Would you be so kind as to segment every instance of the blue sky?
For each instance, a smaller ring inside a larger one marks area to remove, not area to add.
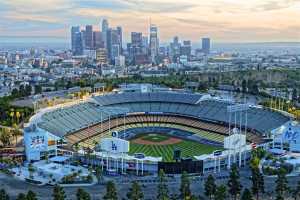
[[[99,29],[99,24],[102,18],[107,18],[112,26],[122,25],[124,32],[124,36],[127,40],[131,31],[139,31],[147,34],[150,21],[159,27],[159,33],[161,41],[165,42],[170,41],[173,36],[177,35],[183,39],[190,39],[194,41],[199,41],[201,37],[209,36],[216,41],[225,42],[263,42],[286,41],[300,41],[300,0],[250,0],[246,1],[242,0],[0,0],[0,36],[27,37],[43,36],[41,37],[69,38],[69,34],[70,26],[90,24],[94,25],[95,29]]]

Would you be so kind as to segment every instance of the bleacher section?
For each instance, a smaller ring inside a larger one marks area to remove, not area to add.
[[[192,116],[200,119],[218,123],[229,124],[229,112],[227,112],[227,106],[232,105],[232,103],[218,100],[207,100],[199,101],[202,95],[190,94],[166,93],[161,93],[129,93],[109,95],[100,96],[95,98],[101,105],[105,105],[130,108],[130,112],[162,112],[168,114],[174,114],[188,116]],[[290,120],[289,118],[277,112],[266,109],[251,107],[247,112],[248,119],[247,122],[247,127],[260,133],[267,133]],[[241,120],[242,127],[246,125],[246,120],[244,116]],[[240,125],[239,117],[237,117],[236,124]],[[232,124],[234,121],[234,114],[231,114]]]
[[[141,93],[135,92],[137,93],[130,92],[129,93],[115,94],[114,94],[99,96],[94,97],[99,103],[101,105],[105,106],[118,104],[123,103],[147,102],[170,102],[177,103],[194,104],[203,96],[199,94],[184,93],[170,92],[157,92]]]
[[[104,120],[108,119],[110,115],[115,116],[122,115],[129,111],[127,109],[115,107],[114,108],[108,107],[102,107],[98,105],[91,103],[83,103],[75,105],[47,113],[42,116],[42,121],[37,125],[41,128],[45,129],[45,130],[58,136],[63,136],[66,134],[74,132],[96,124]]]

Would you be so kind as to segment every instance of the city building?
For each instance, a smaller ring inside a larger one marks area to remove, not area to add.
[[[181,45],[179,41],[179,38],[176,36],[175,36],[172,43],[170,45],[170,54],[169,52],[170,57],[173,62],[177,62],[178,58],[180,57],[181,51]]]
[[[104,65],[102,64],[106,64],[108,63],[107,56],[107,50],[104,48],[98,48],[96,51],[96,60],[97,64]]]
[[[192,49],[191,41],[187,40],[189,41],[183,41],[183,46],[182,44],[180,51],[182,56],[183,55],[184,55],[188,57],[188,59],[190,58]]]
[[[115,29],[109,28],[111,29],[107,30],[107,48],[108,56],[110,63],[113,63],[115,58],[121,54],[121,40],[120,29]]]
[[[96,49],[103,48],[104,46],[102,39],[102,33],[99,31],[94,31],[93,34],[93,40],[94,44],[93,45],[94,49]]]
[[[82,55],[83,47],[82,38],[80,30],[80,27],[79,26],[75,26],[71,28],[71,47],[73,55]]]
[[[208,54],[210,53],[210,47],[211,43],[210,45],[211,41],[210,43],[210,38],[202,38],[202,49],[203,53]]]
[[[102,22],[101,28],[102,32],[102,39],[104,44],[104,48],[107,48],[107,32],[109,28],[109,25],[107,19],[103,19]]]
[[[119,67],[123,67],[121,68],[125,67],[125,56],[121,55],[119,55],[119,56],[115,58],[115,66]]]
[[[85,48],[88,49],[93,49],[94,46],[92,45],[94,44],[93,41],[93,26],[91,25],[86,25],[85,32]]]
[[[149,44],[150,48],[150,55],[152,63],[156,63],[157,61],[158,51],[159,47],[158,30],[157,26],[156,26],[152,24],[150,26],[150,40],[149,38],[150,46]]]

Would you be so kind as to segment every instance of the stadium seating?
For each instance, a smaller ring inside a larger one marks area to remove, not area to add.
[[[289,118],[277,112],[262,108],[252,107],[246,112],[237,113],[237,117],[232,113],[230,114],[226,108],[234,103],[213,99],[202,99],[203,95],[198,94],[171,92],[161,92],[139,93],[128,93],[112,94],[93,97],[91,102],[82,103],[54,110],[43,114],[38,125],[41,128],[60,137],[66,137],[71,144],[81,141],[88,140],[98,135],[103,135],[108,134],[110,128],[113,129],[123,126],[125,114],[125,126],[131,126],[135,125],[142,127],[149,123],[153,123],[151,125],[168,127],[185,126],[185,131],[189,131],[195,134],[199,134],[205,138],[214,141],[220,141],[223,135],[228,133],[228,125],[246,127],[246,114],[247,118],[248,139],[252,141],[259,141],[260,135],[256,134],[265,134],[287,122]],[[218,133],[216,135],[206,134],[203,131]]]

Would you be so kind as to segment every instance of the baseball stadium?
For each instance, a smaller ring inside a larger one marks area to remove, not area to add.
[[[139,155],[139,159],[143,158],[145,163],[168,162],[174,162],[174,151],[180,150],[182,158],[203,159],[203,155],[210,155],[217,151],[224,151],[224,139],[228,134],[228,130],[235,127],[240,129],[242,133],[246,135],[247,144],[255,143],[260,144],[271,131],[290,121],[290,117],[282,113],[258,106],[248,105],[248,109],[235,114],[228,111],[228,106],[236,105],[236,103],[216,98],[206,94],[202,94],[168,91],[157,91],[153,92],[132,92],[114,93],[91,97],[84,101],[64,106],[45,109],[40,111],[34,115],[25,129],[25,137],[26,155],[28,160],[40,160],[46,151],[51,157],[69,151],[94,151],[99,150],[98,156],[105,157],[101,149],[101,141],[107,138],[116,137],[128,142],[129,147],[126,153],[126,159],[130,162]],[[117,152],[124,156],[123,152]]]

